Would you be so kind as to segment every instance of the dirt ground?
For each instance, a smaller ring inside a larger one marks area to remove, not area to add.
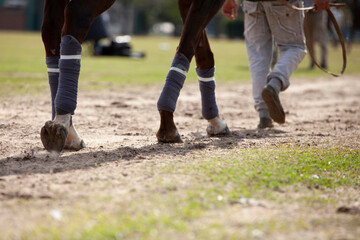
[[[263,148],[285,144],[292,146],[312,145],[358,149],[360,145],[360,74],[335,78],[326,76],[315,79],[293,79],[291,87],[280,95],[286,114],[286,123],[282,125],[275,124],[275,128],[268,130],[256,130],[258,122],[251,95],[251,85],[247,83],[218,83],[216,92],[220,113],[232,132],[231,136],[223,138],[210,138],[206,136],[206,122],[201,116],[200,96],[197,84],[186,83],[180,95],[174,119],[185,143],[169,145],[157,143],[155,133],[159,125],[159,117],[156,107],[156,102],[163,85],[145,86],[131,86],[119,89],[111,86],[105,90],[94,91],[79,89],[78,108],[73,122],[88,147],[77,152],[64,151],[60,156],[54,156],[44,151],[39,136],[39,130],[50,115],[50,103],[48,95],[44,94],[9,97],[1,97],[0,107],[0,224],[2,230],[8,227],[22,229],[26,214],[37,215],[42,214],[41,201],[61,199],[61,204],[86,198],[88,182],[98,182],[104,180],[116,180],[121,182],[123,189],[128,190],[133,187],[142,188],[151,176],[144,176],[146,160],[170,160],[182,156],[188,157],[199,151],[205,150],[216,154],[231,148]],[[346,189],[348,198],[338,200],[356,207],[360,207],[360,188]],[[330,239],[315,230],[304,235],[290,236],[278,236],[278,239]],[[16,202],[22,199],[39,200],[37,209],[16,209]],[[244,219],[248,216],[269,214],[273,211],[280,211],[278,206],[276,209],[242,209]],[[355,239],[354,235],[347,236],[346,232],[337,239]],[[115,172],[114,167],[121,165],[124,175]],[[231,215],[231,208],[219,215],[225,217]]]

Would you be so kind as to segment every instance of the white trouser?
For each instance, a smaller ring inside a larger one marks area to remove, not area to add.
[[[297,11],[289,8],[276,1],[265,1],[255,2],[244,0],[242,5],[245,16],[245,32],[244,32],[252,81],[253,93],[253,97],[255,101],[255,108],[257,111],[266,110],[267,107],[262,98],[261,94],[264,87],[271,78],[276,78],[280,80],[282,84],[281,92],[289,87],[290,83],[289,79],[291,75],[295,70],[306,54],[305,39],[303,29],[303,25],[304,15],[303,11]],[[272,43],[273,38],[280,52],[280,56],[271,72],[270,68],[273,47]],[[298,6],[303,6],[302,0],[290,0],[290,4]]]

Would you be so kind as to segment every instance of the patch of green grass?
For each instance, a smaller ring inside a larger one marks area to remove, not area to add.
[[[318,188],[320,187],[333,189],[340,186],[360,186],[360,151],[343,149],[294,148],[280,147],[282,148],[265,150],[261,149],[247,149],[237,150],[228,154],[214,157],[210,159],[206,158],[195,165],[190,165],[186,171],[191,173],[204,174],[206,181],[210,181],[217,184],[215,191],[218,189],[225,189],[225,185],[232,185],[231,191],[228,194],[230,198],[238,198],[241,196],[249,197],[259,194],[268,196],[274,191],[289,186],[300,188],[306,187],[311,188]]]
[[[248,149],[234,150],[223,155],[213,156],[200,152],[192,161],[182,161],[152,166],[147,172],[158,173],[157,177],[150,179],[148,183],[151,187],[143,192],[130,192],[121,201],[117,195],[102,197],[98,192],[95,184],[93,188],[95,194],[90,196],[87,204],[75,203],[69,208],[63,207],[63,220],[57,221],[48,216],[40,218],[36,228],[22,232],[22,239],[191,239],[256,239],[260,233],[267,236],[301,230],[305,231],[312,227],[315,220],[318,227],[326,226],[327,219],[318,219],[312,220],[300,214],[290,221],[285,219],[269,219],[252,223],[246,223],[230,231],[223,218],[210,217],[212,211],[223,211],[231,206],[241,197],[254,197],[261,200],[277,200],[273,195],[281,189],[286,192],[289,188],[297,190],[307,189],[311,194],[296,196],[289,195],[285,201],[291,202],[299,201],[304,211],[309,211],[308,206],[319,208],[326,208],[337,203],[332,199],[325,199],[319,196],[324,189],[331,190],[340,186],[345,187],[360,187],[360,163],[359,150],[353,150],[333,148],[290,148],[285,146],[273,149]],[[186,176],[186,180],[180,177],[174,178],[172,176]],[[181,185],[185,181],[187,185]]]
[[[179,37],[134,36],[131,41],[132,51],[143,51],[147,56],[142,59],[132,59],[125,57],[113,57],[101,56],[95,57],[91,55],[91,44],[83,44],[83,55],[81,63],[80,86],[93,89],[106,88],[109,82],[119,87],[123,85],[134,84],[160,84],[164,82],[179,41]],[[36,93],[42,90],[48,92],[45,59],[45,53],[40,32],[14,32],[0,31],[0,96],[7,94],[15,94]],[[229,81],[250,81],[245,43],[241,40],[210,39],[211,47],[215,57],[216,72],[215,77],[218,82]],[[360,55],[360,44],[354,44],[352,51],[348,55],[348,62],[346,74],[359,73]],[[328,75],[317,69],[310,71],[308,67],[310,58],[306,57],[292,77],[303,77],[310,78]],[[329,67],[334,72],[338,72],[341,67],[341,48],[335,49],[329,47]],[[189,73],[186,82],[196,82],[195,61],[192,61]],[[24,86],[28,86],[25,91]]]

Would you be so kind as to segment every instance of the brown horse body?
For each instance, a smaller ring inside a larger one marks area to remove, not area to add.
[[[60,56],[60,45],[62,37],[69,35],[76,39],[80,44],[83,42],[92,23],[97,17],[111,6],[115,0],[45,0],[43,21],[42,28],[42,37],[44,44],[46,53],[46,57],[56,57]],[[178,4],[183,23],[183,29],[176,54],[183,54],[190,62],[195,54],[197,69],[206,69],[214,67],[214,59],[205,30],[206,26],[221,7],[224,0],[178,0]],[[41,139],[44,145],[47,150],[60,152],[71,139],[76,139],[68,148],[78,150],[84,146],[79,143],[83,141],[78,136],[75,130],[69,132],[69,123],[64,125],[64,119],[60,126],[56,120],[47,122],[41,131]],[[181,142],[173,118],[173,113],[161,110],[160,113],[160,127],[157,133],[157,137],[159,141],[168,142]]]

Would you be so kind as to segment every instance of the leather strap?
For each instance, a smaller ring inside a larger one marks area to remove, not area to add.
[[[334,26],[340,41],[342,48],[343,64],[341,72],[338,74],[328,71],[322,67],[318,63],[313,55],[313,49],[309,41],[308,40],[308,35],[304,28],[304,31],[306,39],[306,45],[308,49],[309,54],[315,65],[323,71],[335,77],[338,77],[342,75],[345,71],[347,62],[346,51],[345,42],[343,37],[339,26],[330,8],[327,8],[326,10]],[[276,0],[279,2],[292,9],[300,11],[307,10],[312,10],[316,8],[315,4],[314,6],[300,8],[291,4],[285,0]],[[332,7],[337,7],[335,8],[343,7],[346,5],[342,3],[330,3],[329,6]]]

